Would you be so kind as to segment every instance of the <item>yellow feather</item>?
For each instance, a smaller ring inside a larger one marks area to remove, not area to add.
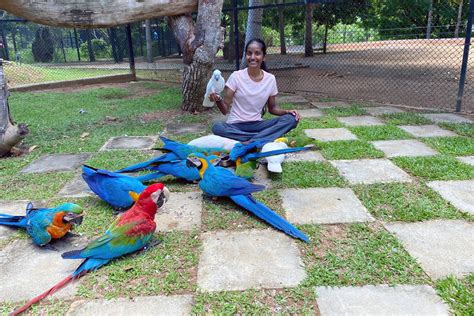
[[[138,200],[139,196],[139,194],[133,191],[129,191],[128,193],[135,202]]]

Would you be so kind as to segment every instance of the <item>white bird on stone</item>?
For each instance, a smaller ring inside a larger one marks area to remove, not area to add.
[[[221,72],[217,68],[213,73],[207,85],[206,91],[203,102],[203,106],[206,107],[210,107],[214,106],[215,103],[209,100],[209,95],[212,93],[220,94],[224,89],[225,85],[225,81],[221,74]]]
[[[189,142],[188,145],[190,145],[201,148],[222,148],[230,151],[238,141],[223,137],[216,135],[210,134],[212,135],[208,135],[200,137]]]
[[[282,172],[282,168],[281,164],[282,164],[285,158],[285,154],[281,154],[279,155],[278,155],[267,157],[265,159],[267,163],[267,168],[269,172],[277,173],[281,173]],[[267,143],[262,147],[261,152],[265,152],[277,150],[289,148],[288,147],[287,143],[286,145],[287,139],[285,138],[279,138],[272,142]]]

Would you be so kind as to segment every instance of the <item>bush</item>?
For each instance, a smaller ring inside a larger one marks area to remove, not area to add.
[[[105,40],[101,39],[92,39],[91,41],[94,52],[96,58],[109,58],[112,56],[111,49],[111,45],[108,44]],[[85,42],[80,45],[80,50],[81,58],[87,59],[89,57],[88,48],[87,42]]]
[[[269,27],[263,26],[262,29],[262,35],[263,39],[267,46],[268,47],[275,46],[279,46],[280,44],[280,36],[278,31],[273,29]]]
[[[52,34],[48,27],[39,27],[36,33],[35,38],[32,44],[32,51],[35,62],[43,62],[48,63],[53,60],[54,52],[54,43]]]

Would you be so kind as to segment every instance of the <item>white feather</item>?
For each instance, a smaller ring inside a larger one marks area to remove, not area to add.
[[[215,103],[209,100],[209,96],[211,93],[215,93],[220,94],[224,89],[225,85],[225,81],[221,74],[221,73],[217,68],[213,73],[207,85],[206,91],[203,102],[203,106],[206,107],[210,107],[214,106]]]
[[[230,151],[238,141],[216,135],[205,135],[207,136],[200,137],[189,142],[188,144],[194,146],[201,148],[223,148]]]
[[[281,173],[282,169],[281,165],[285,158],[285,154],[280,154],[282,155],[277,155],[264,158],[267,162],[267,167],[268,171],[276,173]],[[266,152],[275,150],[284,149],[288,148],[287,144],[282,142],[269,142],[271,143],[266,143],[262,148],[261,152]]]

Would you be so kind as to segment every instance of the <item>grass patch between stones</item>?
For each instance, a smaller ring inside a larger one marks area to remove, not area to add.
[[[350,159],[373,158],[379,158],[384,157],[384,153],[376,148],[371,144],[365,141],[357,140],[345,140],[347,141],[342,141],[322,142],[318,145],[321,146],[321,152],[323,156],[327,159],[332,160],[345,159],[352,160]]]
[[[398,166],[413,175],[428,180],[465,180],[474,178],[474,167],[466,164],[462,163],[453,157],[449,156],[437,155],[436,156],[416,157],[396,157],[392,159]]]
[[[348,107],[343,106],[339,106],[327,108],[323,108],[322,111],[326,113],[327,115],[338,116],[352,116],[365,115],[368,113],[361,107],[356,105],[352,105]]]
[[[382,115],[383,119],[385,120],[387,124],[400,125],[425,125],[432,124],[432,122],[428,119],[415,113],[406,112],[403,112],[399,113],[394,113],[386,114]]]
[[[408,139],[414,138],[412,136],[401,129],[395,126],[391,125],[381,125],[377,126],[367,126],[349,127],[349,130],[359,138],[359,139],[367,141],[387,140]]]
[[[443,154],[459,156],[474,155],[474,138],[462,137],[433,137],[431,138],[425,138],[421,140],[426,143],[430,146],[434,148]]]
[[[452,276],[436,281],[435,287],[438,293],[450,307],[454,315],[474,315],[474,273],[472,273],[463,278],[456,278]]]

